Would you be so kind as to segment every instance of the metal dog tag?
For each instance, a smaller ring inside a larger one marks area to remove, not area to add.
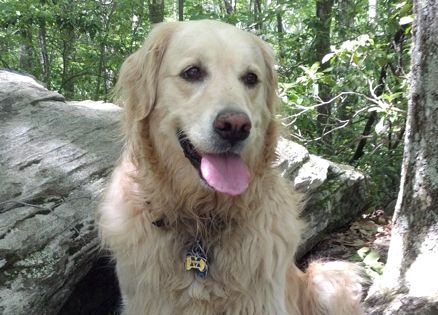
[[[203,249],[200,241],[196,239],[196,241],[186,255],[185,262],[185,268],[187,272],[193,270],[197,276],[202,277],[200,278],[205,278],[208,272],[208,264],[206,255],[204,249]]]

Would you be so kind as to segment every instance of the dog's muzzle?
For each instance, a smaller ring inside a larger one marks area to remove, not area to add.
[[[177,133],[178,140],[185,156],[195,168],[203,182],[215,190],[233,196],[239,195],[246,191],[248,187],[250,179],[250,173],[248,167],[240,156],[240,155],[228,151],[217,153],[200,153],[195,147],[187,136],[182,130],[178,130]],[[228,145],[228,149],[233,146]]]

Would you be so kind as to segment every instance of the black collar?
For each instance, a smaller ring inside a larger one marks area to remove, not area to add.
[[[152,222],[153,225],[159,228],[164,227],[168,225],[167,219],[164,217],[159,219],[158,219]]]
[[[206,253],[203,247],[202,241],[200,239],[196,239],[188,250],[186,254],[184,263],[186,271],[190,271],[194,272],[196,276],[203,279],[207,276],[209,267]],[[152,222],[153,225],[159,228],[164,228],[168,227],[169,223],[166,217],[162,217]]]

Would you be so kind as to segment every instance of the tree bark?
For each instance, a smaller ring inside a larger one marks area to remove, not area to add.
[[[75,47],[75,35],[74,26],[70,24],[66,23],[62,30],[63,34],[63,73],[62,75],[63,81],[61,86],[63,91],[64,96],[68,99],[74,99],[74,94],[75,86],[73,76],[73,71],[71,68],[71,62],[73,61],[74,57],[73,58]]]
[[[347,0],[339,0],[338,3],[337,21],[338,25],[338,35],[342,41],[347,40],[347,34],[351,33],[351,31],[354,26],[354,22],[356,14],[356,6],[357,6],[354,2]]]
[[[149,13],[149,18],[151,23],[153,24],[163,22],[164,18],[164,0],[150,0],[148,1]]]
[[[401,315],[427,315],[438,314],[438,274],[436,270],[438,255],[438,146],[436,139],[438,132],[438,97],[436,91],[438,79],[438,22],[438,0],[414,0],[415,21],[413,27],[414,44],[412,54],[411,91],[406,128],[404,157],[402,167],[401,185],[393,220],[393,230],[387,262],[383,276],[372,288],[367,299],[368,314]]]
[[[253,10],[254,20],[255,30],[259,31],[260,30],[262,29],[263,25],[263,23],[261,15],[262,10],[261,5],[261,0],[253,0]]]
[[[43,71],[42,76],[43,82],[45,82],[48,89],[52,88],[51,87],[51,81],[50,64],[48,52],[47,47],[47,33],[46,22],[45,18],[41,18],[39,22],[39,37],[41,56],[41,62]]]
[[[232,5],[232,0],[224,0],[223,3],[224,1],[225,11],[227,15],[229,15],[233,13],[234,12],[233,3]]]
[[[285,56],[283,43],[284,37],[284,31],[282,15],[285,13],[283,11],[282,0],[277,0],[277,10],[276,15],[277,29],[278,39],[279,55],[280,61]]]
[[[96,86],[93,100],[99,100],[101,96],[101,85],[103,80],[104,99],[106,100],[107,95],[105,95],[107,90],[108,78],[107,74],[106,59],[107,47],[108,43],[109,29],[112,22],[112,16],[115,11],[116,7],[116,2],[109,3],[109,9],[105,8],[105,4],[102,0],[100,3],[103,9],[102,14],[102,19],[104,22],[103,35],[100,41],[99,58],[98,66],[97,71]]]
[[[33,64],[34,55],[33,54],[32,41],[33,43],[32,36],[32,32],[30,27],[22,29],[20,31],[22,42],[20,46],[19,60],[20,64],[20,68],[24,70],[28,73],[34,73]]]
[[[178,20],[180,21],[184,21],[184,0],[178,0]]]
[[[131,28],[132,30],[131,35],[130,50],[128,50],[132,53],[136,47],[135,43],[138,38],[138,34],[139,28],[143,23],[144,16],[145,0],[141,0],[136,7],[133,6],[133,8],[131,20],[132,21]],[[113,75],[114,82],[110,85],[114,85],[116,77],[114,76]],[[134,20],[133,16],[137,16],[137,20]]]
[[[320,62],[321,64],[320,71],[326,70],[329,66],[328,62],[324,64],[321,63],[324,56],[330,52],[330,37],[333,3],[334,5],[334,0],[316,0],[316,11],[317,25],[315,37],[315,61]],[[320,135],[322,136],[331,128],[327,125],[331,112],[331,102],[317,107],[318,114],[317,118],[317,122]],[[325,102],[331,99],[330,87],[323,83],[319,85],[319,96],[323,102]]]

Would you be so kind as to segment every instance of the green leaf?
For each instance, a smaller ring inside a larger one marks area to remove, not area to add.
[[[414,16],[410,15],[408,16],[407,16],[400,18],[399,23],[401,25],[411,24],[413,21],[413,17]]]
[[[406,5],[406,1],[400,3],[396,3],[395,5],[395,8],[398,9],[399,9]]]
[[[360,58],[358,54],[356,53],[358,52],[354,52],[352,56],[352,60],[354,64],[359,65],[360,61]]]
[[[358,250],[357,249],[357,253],[362,260],[365,258],[368,253],[369,253],[370,249],[369,247],[363,247]]]
[[[321,63],[323,64],[330,60],[335,54],[336,53],[331,52],[333,53],[329,53],[327,54],[322,58]]]
[[[364,259],[363,262],[366,266],[368,266],[378,273],[382,273],[383,271],[384,264],[381,262],[379,262],[380,256],[378,252],[376,250],[372,249],[371,249]]]
[[[316,72],[319,68],[320,67],[320,63],[319,62],[315,62],[310,68],[310,69],[312,72]]]

